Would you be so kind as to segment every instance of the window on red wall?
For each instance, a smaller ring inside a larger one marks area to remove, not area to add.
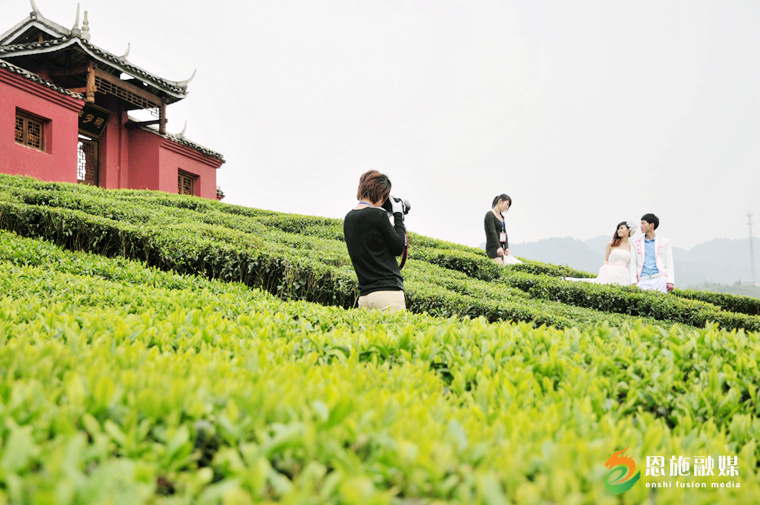
[[[195,195],[195,187],[197,176],[182,171],[178,171],[178,193],[180,194]]]
[[[22,145],[42,151],[46,151],[45,144],[45,126],[46,120],[22,112],[18,110],[16,112],[15,135],[15,141]]]

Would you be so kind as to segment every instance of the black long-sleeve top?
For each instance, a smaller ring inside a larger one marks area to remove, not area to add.
[[[485,216],[484,223],[486,238],[486,252],[489,258],[497,258],[497,250],[500,246],[504,249],[508,249],[508,238],[506,235],[506,229],[504,226],[502,221],[496,217],[492,211],[489,211]],[[506,239],[505,243],[501,244],[499,240],[501,231],[504,231]]]
[[[403,253],[406,243],[406,231],[401,213],[394,214],[394,225],[392,226],[384,209],[375,207],[350,210],[344,220],[344,235],[348,251],[359,282],[360,295],[362,296],[378,291],[403,291],[403,283],[396,257]]]

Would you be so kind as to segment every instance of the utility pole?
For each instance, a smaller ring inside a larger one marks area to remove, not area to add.
[[[753,239],[752,230],[752,213],[748,211],[747,218],[748,216],[749,237],[750,253],[751,275],[753,286],[756,282],[756,277],[754,251]]]

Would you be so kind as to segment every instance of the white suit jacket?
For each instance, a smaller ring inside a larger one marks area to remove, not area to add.
[[[655,240],[656,265],[660,273],[665,275],[667,283],[675,284],[674,268],[672,252],[670,240],[656,235]],[[631,260],[629,264],[629,270],[632,284],[638,283],[643,267],[645,251],[645,235],[639,235],[633,242],[631,246]]]

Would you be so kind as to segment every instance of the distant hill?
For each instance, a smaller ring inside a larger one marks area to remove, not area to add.
[[[584,242],[570,237],[552,238],[521,244],[511,244],[511,251],[516,256],[558,265],[567,265],[573,268],[593,273],[598,271],[604,259],[604,247],[608,240],[605,240],[601,247],[594,249]]]
[[[704,284],[725,284],[746,283],[752,280],[748,239],[714,239],[687,250],[677,247],[673,248],[677,283],[679,287],[703,288]],[[544,239],[539,241],[519,244],[511,244],[511,250],[516,256],[570,267],[590,272],[597,272],[602,263],[605,247],[610,238],[606,236],[602,236],[583,241],[569,237]],[[760,278],[760,238],[754,238],[756,274]]]
[[[573,268],[593,273],[597,272],[604,259],[603,253],[607,240],[605,240],[600,248],[589,247],[589,241],[585,242],[569,237],[543,239],[539,241],[520,244],[510,244],[510,250],[516,256],[523,258],[559,265],[567,265]],[[485,250],[485,243],[481,243],[480,248]]]
[[[699,290],[712,292],[751,297],[760,299],[760,283],[750,284],[752,283],[735,283],[731,285],[710,283],[706,283],[699,287]]]

